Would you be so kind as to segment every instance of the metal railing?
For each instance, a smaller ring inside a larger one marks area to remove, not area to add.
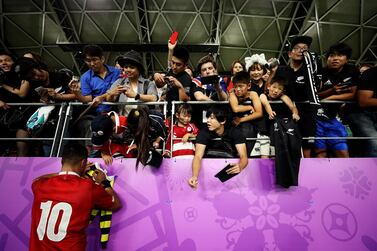
[[[52,157],[60,155],[64,141],[83,140],[92,140],[89,138],[67,137],[69,127],[72,119],[72,113],[75,106],[86,106],[90,105],[79,102],[70,102],[68,103],[53,103],[49,104],[37,103],[8,103],[9,106],[34,106],[38,107],[45,106],[60,106],[56,127],[53,137],[42,137],[20,138],[9,137],[5,138],[0,138],[0,141],[52,141],[51,151],[49,156]],[[169,134],[171,135],[170,140],[171,149],[173,146],[173,141],[182,139],[180,138],[175,138],[173,132],[175,110],[177,105],[185,103],[194,105],[213,104],[228,104],[228,101],[190,101],[186,102],[178,101],[173,101],[171,104],[171,117]],[[114,106],[125,105],[147,105],[162,106],[162,112],[166,117],[167,111],[167,102],[136,102],[104,102],[101,104]],[[363,137],[347,136],[345,137],[302,137],[306,140],[312,140],[321,139],[326,140],[335,139],[358,140],[376,140],[377,137]],[[341,103],[341,104],[348,103],[356,103],[353,101],[346,101],[324,100],[320,103],[332,104]],[[258,138],[246,138],[246,140],[262,140]],[[273,101],[270,103],[282,103],[282,101]],[[298,103],[310,103],[308,102],[295,102]],[[247,104],[251,104],[250,100],[249,102],[244,102]],[[190,140],[194,140],[197,138],[190,138]],[[217,138],[213,140],[221,140]],[[163,148],[165,150],[165,143]]]

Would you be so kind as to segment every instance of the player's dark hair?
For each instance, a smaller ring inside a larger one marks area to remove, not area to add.
[[[82,145],[77,143],[70,143],[65,146],[64,149],[62,153],[62,164],[79,164],[77,163],[88,158],[88,152],[86,148]]]

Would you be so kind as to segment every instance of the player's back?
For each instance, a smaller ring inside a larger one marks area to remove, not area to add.
[[[34,199],[32,211],[32,223],[30,239],[30,250],[85,250],[86,242],[86,238],[85,231],[89,221],[90,212],[93,207],[93,190],[94,183],[90,180],[79,177],[77,174],[71,172],[68,174],[63,174],[47,177],[43,177],[33,182],[32,188],[34,195]]]

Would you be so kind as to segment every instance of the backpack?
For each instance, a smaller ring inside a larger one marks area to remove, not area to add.
[[[30,131],[33,136],[37,136],[42,130],[43,127],[46,123],[47,122],[50,115],[55,108],[55,106],[42,106],[35,111],[28,120],[26,124],[28,131]]]

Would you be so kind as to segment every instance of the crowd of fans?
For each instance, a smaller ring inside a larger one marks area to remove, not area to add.
[[[279,65],[277,59],[266,59],[264,54],[257,54],[233,62],[230,69],[231,76],[219,76],[215,59],[212,55],[205,56],[198,61],[194,71],[189,65],[189,52],[183,47],[168,42],[168,66],[166,72],[158,72],[149,77],[145,76],[145,70],[140,52],[130,51],[118,56],[113,66],[107,65],[101,47],[89,44],[83,48],[83,58],[89,69],[78,78],[68,69],[50,70],[38,55],[30,51],[17,59],[9,53],[0,52],[0,138],[21,138],[17,141],[0,141],[0,156],[48,156],[51,149],[51,141],[27,141],[22,138],[43,137],[53,137],[58,115],[58,109],[49,112],[48,120],[41,123],[39,133],[27,126],[28,121],[37,110],[38,106],[9,105],[9,103],[57,103],[77,101],[90,104],[90,108],[75,106],[68,132],[71,137],[93,139],[83,142],[92,157],[102,157],[107,164],[117,157],[135,157],[143,164],[148,163],[150,149],[157,149],[165,157],[181,157],[194,156],[199,160],[203,157],[253,157],[270,158],[279,153],[275,149],[283,142],[274,133],[281,122],[287,133],[294,132],[298,139],[291,144],[299,144],[303,157],[377,157],[377,68],[370,64],[353,65],[349,63],[353,51],[345,42],[331,45],[325,56],[326,65],[322,67],[320,62],[310,50],[312,39],[307,36],[297,36],[291,42],[288,54],[290,59],[287,65]],[[221,101],[221,108],[211,106],[210,102],[179,104],[172,112],[172,101]],[[167,101],[167,113],[163,114],[159,101]],[[234,171],[243,168],[245,163],[241,161]],[[370,137],[365,139],[345,139],[348,137]],[[103,104],[103,102],[122,102],[115,105]],[[153,104],[141,105],[145,102],[157,102]],[[208,147],[209,141],[213,141],[213,147]],[[193,179],[191,183],[194,187],[197,181]],[[227,150],[227,139],[231,139]],[[245,149],[239,145],[244,142]]]

